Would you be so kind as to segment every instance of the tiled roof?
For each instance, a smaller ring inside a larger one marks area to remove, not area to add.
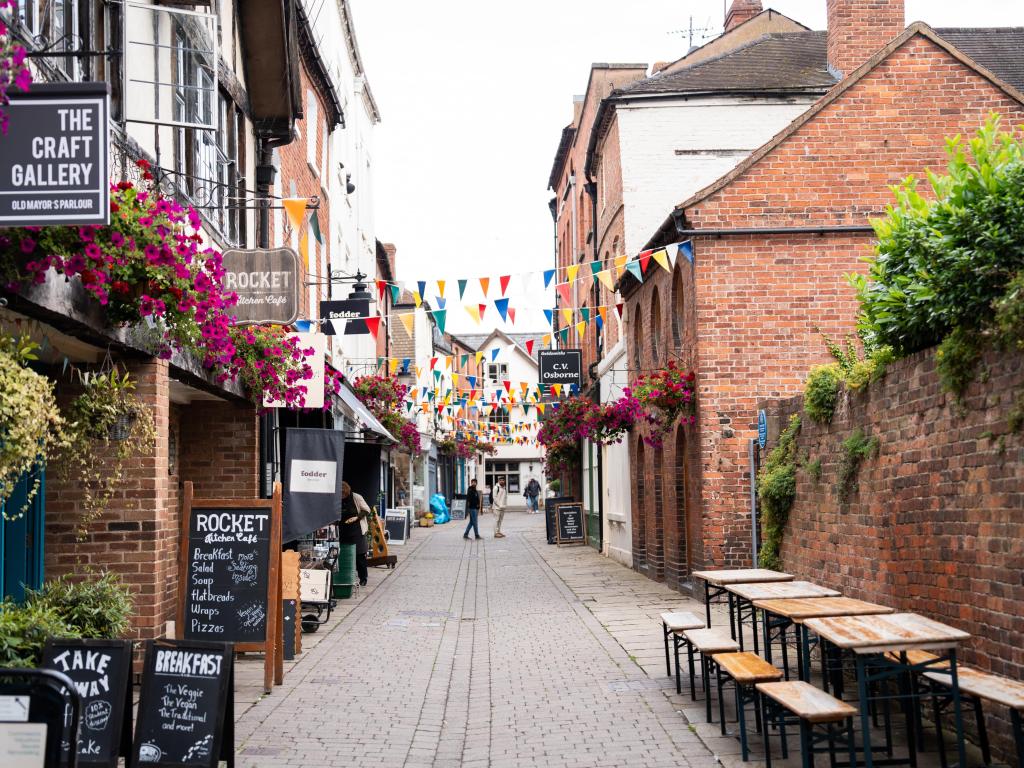
[[[1006,83],[1024,92],[1024,27],[1007,27],[1005,28],[939,28],[935,30],[938,35],[953,45],[977,63],[989,70]]]
[[[656,75],[617,90],[613,96],[623,97],[681,93],[734,91],[755,92],[830,88],[837,80],[826,67],[826,33],[822,31],[767,34],[730,52],[667,75]]]

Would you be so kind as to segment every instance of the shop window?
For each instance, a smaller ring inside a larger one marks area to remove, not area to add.
[[[508,379],[508,365],[505,363],[490,363],[487,367],[487,373],[488,381],[492,384],[499,384]]]
[[[520,462],[500,461],[487,460],[485,464],[485,485],[492,490],[500,477],[504,477],[507,491],[510,498],[514,495],[521,493],[520,486]]]
[[[41,47],[48,47],[55,52],[73,51],[81,40],[83,49],[89,47],[83,43],[91,42],[91,35],[87,34],[88,4],[79,0],[18,0],[18,20]],[[81,80],[83,74],[82,59],[70,55],[47,57],[46,61],[62,72],[71,80]]]
[[[510,424],[510,419],[508,410],[503,407],[495,407],[489,417],[489,423],[495,425],[502,426],[506,426]]]

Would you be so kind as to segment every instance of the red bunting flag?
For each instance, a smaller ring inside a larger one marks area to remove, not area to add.
[[[377,280],[376,284],[381,302],[383,300],[384,293],[387,288],[387,283],[382,280]]]
[[[616,310],[619,317],[621,319],[623,312],[624,303],[621,302],[616,304]]]
[[[510,281],[510,275],[504,275],[499,277],[499,282],[501,291],[501,295],[504,296]]]
[[[639,254],[638,258],[642,272],[646,273],[651,257],[653,250],[646,250]]]
[[[514,324],[515,320],[515,309],[511,307],[507,309],[507,314],[509,318],[511,323]]]
[[[430,369],[433,370],[438,362],[438,359],[439,358],[435,357],[430,359]]]
[[[379,316],[375,317],[370,317],[363,319],[370,333],[376,338],[378,333],[381,318]]]
[[[572,303],[570,293],[570,283],[560,283],[555,285],[556,291],[563,302],[563,305],[567,306],[571,306]]]
[[[482,321],[487,305],[486,304],[480,304],[478,305],[479,309],[479,315]]]
[[[511,382],[507,380],[503,380],[503,385],[506,391],[506,392],[510,392]]]
[[[525,346],[527,350],[528,354],[532,356],[533,352],[534,340],[530,339],[525,342]]]

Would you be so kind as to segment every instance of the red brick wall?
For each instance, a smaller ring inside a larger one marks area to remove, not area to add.
[[[843,275],[865,268],[860,258],[870,252],[870,235],[792,235],[694,237],[695,268],[681,258],[685,322],[680,343],[664,326],[660,337],[672,340],[674,354],[697,371],[699,408],[697,425],[687,428],[687,528],[692,566],[737,567],[751,562],[749,441],[756,436],[756,408],[758,400],[799,394],[808,368],[828,359],[819,332],[837,337],[853,331],[857,304]],[[973,133],[992,110],[1003,113],[1011,125],[1024,119],[1023,107],[927,39],[916,36],[736,180],[685,212],[691,228],[719,228],[865,224],[892,200],[887,186],[926,168],[943,168],[945,136]],[[640,306],[648,324],[652,290],[659,288],[665,324],[680,310],[664,311],[673,278],[652,262],[644,282],[627,297],[627,318]],[[664,515],[667,568],[680,545],[671,515]],[[641,367],[652,367],[649,329],[641,328]],[[666,444],[666,471],[675,475],[676,463]],[[634,526],[640,512],[634,501]],[[665,485],[667,498],[675,480]],[[665,498],[670,510],[676,500]]]
[[[840,590],[845,595],[927,615],[973,634],[965,649],[966,663],[1018,680],[1024,679],[1024,514],[1024,437],[1009,431],[1008,419],[1024,386],[1024,356],[987,356],[988,380],[972,385],[962,405],[940,389],[932,352],[925,351],[890,366],[883,380],[843,399],[830,425],[822,426],[803,416],[798,450],[822,465],[820,481],[815,482],[804,469],[797,472],[797,497],[789,517],[781,552],[786,572]],[[862,463],[848,509],[840,511],[836,496],[838,468],[843,455],[841,444],[857,427],[880,440],[879,455]],[[798,397],[773,410],[772,435],[803,402]],[[1006,712],[997,706],[986,706],[992,717],[1002,720]],[[996,729],[1006,736],[1004,721]]]
[[[259,495],[258,428],[256,409],[250,403],[212,402],[195,402],[181,408],[180,480],[193,482],[195,495],[199,497],[222,498],[255,498]]]
[[[851,73],[903,31],[905,13],[903,0],[827,0],[827,60],[831,69],[845,76]]]

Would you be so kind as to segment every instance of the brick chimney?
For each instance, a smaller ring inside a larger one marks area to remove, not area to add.
[[[904,31],[905,23],[904,0],[827,0],[827,59],[829,70],[837,76],[845,77],[860,66],[879,50]]]
[[[763,11],[761,0],[733,0],[725,19],[724,31],[728,32],[737,26],[752,18]]]

